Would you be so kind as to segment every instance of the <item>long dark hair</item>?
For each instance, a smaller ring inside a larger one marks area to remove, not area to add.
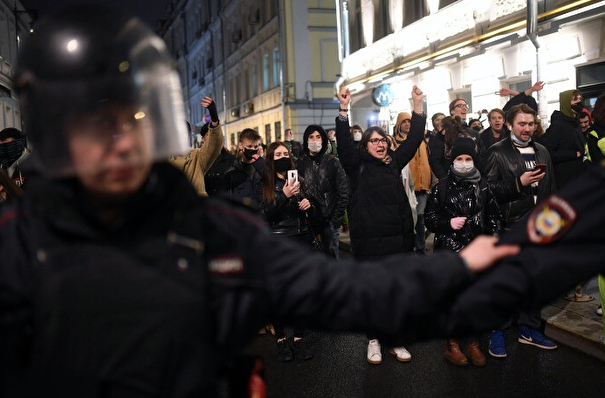
[[[275,200],[275,182],[276,172],[274,166],[274,153],[277,148],[281,146],[285,147],[287,150],[287,146],[281,141],[277,141],[268,145],[262,176],[263,194],[263,203],[268,204]],[[295,169],[296,167],[289,152],[289,156],[291,161],[291,169]]]
[[[4,169],[0,168],[0,185],[3,189],[2,192],[4,192],[7,200],[13,198],[18,197],[23,195],[23,192],[21,188],[15,184],[16,183],[12,180]],[[0,193],[0,201],[2,201],[2,196],[5,196]]]
[[[592,114],[593,120],[597,121],[601,124],[605,123],[605,93],[603,93],[597,98]]]

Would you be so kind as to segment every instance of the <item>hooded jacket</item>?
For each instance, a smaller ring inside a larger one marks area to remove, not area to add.
[[[314,230],[318,231],[330,223],[334,226],[340,226],[349,201],[350,190],[348,180],[344,170],[336,157],[326,154],[328,137],[324,129],[317,125],[309,125],[304,133],[303,154],[297,164],[300,179],[305,188],[305,195],[316,209],[315,214],[311,221]],[[322,139],[322,146],[320,152],[315,155],[311,154],[308,147],[308,136],[317,130]]]
[[[574,114],[571,107],[572,93],[576,90],[568,90],[560,93],[560,111],[554,111],[551,117],[551,124],[541,138],[540,141],[548,150],[552,159],[556,183],[558,188],[562,188],[568,181],[576,177],[586,169],[584,162],[585,150],[585,137],[581,130],[578,119]],[[579,158],[577,155],[578,151],[580,154]]]

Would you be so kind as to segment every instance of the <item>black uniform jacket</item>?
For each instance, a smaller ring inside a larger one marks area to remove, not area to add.
[[[522,306],[529,310],[538,310],[543,306],[571,289],[579,283],[605,271],[605,212],[602,205],[605,198],[605,169],[599,165],[591,168],[561,190],[537,205],[533,211],[514,225],[512,229],[501,237],[501,243],[515,243],[523,246],[519,255],[504,260],[485,275],[478,278],[475,284],[458,298],[451,310],[451,319],[468,319],[469,331],[484,323],[498,322],[501,316],[513,308]],[[485,315],[480,321],[473,316],[477,312]]]
[[[219,367],[252,338],[261,325],[279,319],[289,324],[336,331],[376,332],[381,338],[405,341],[453,335],[466,326],[448,317],[454,298],[470,285],[470,274],[457,254],[441,253],[427,258],[403,255],[386,258],[379,263],[337,262],[287,240],[271,236],[263,222],[246,209],[211,198],[199,198],[182,174],[167,164],[155,165],[144,188],[126,203],[111,228],[100,222],[94,209],[82,198],[74,181],[50,181],[33,176],[27,197],[0,204],[0,350],[1,386],[3,396],[10,396],[21,383],[35,389],[33,396],[89,397],[98,396],[175,397],[212,396]],[[29,382],[23,382],[22,372],[28,371]],[[495,326],[484,324],[482,331]]]

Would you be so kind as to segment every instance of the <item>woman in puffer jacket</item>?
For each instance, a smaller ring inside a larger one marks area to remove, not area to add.
[[[476,153],[475,143],[472,139],[465,137],[458,137],[454,142],[451,152],[452,163],[447,177],[440,180],[429,196],[425,212],[425,220],[427,229],[435,234],[434,249],[447,249],[458,252],[480,234],[499,236],[503,229],[503,222],[496,199],[474,164]],[[468,360],[455,339],[448,339],[445,351],[445,358],[454,365],[463,366],[468,365]],[[485,357],[480,350],[477,338],[471,338],[467,346],[468,355],[475,366],[485,366],[486,362]]]

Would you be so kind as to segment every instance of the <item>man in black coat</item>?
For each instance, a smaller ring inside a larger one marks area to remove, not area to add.
[[[297,162],[297,167],[304,190],[305,195],[315,207],[315,216],[310,221],[313,232],[320,235],[324,250],[333,257],[339,259],[339,231],[345,211],[349,202],[350,191],[347,176],[338,159],[326,153],[328,146],[328,137],[324,129],[318,125],[310,125],[305,130],[303,138],[303,154]]]
[[[536,204],[544,200],[553,193],[555,187],[551,160],[548,151],[541,145],[532,140],[536,116],[536,112],[526,104],[520,104],[512,107],[507,114],[507,123],[511,133],[510,138],[505,139],[491,146],[489,150],[486,165],[484,170],[488,184],[498,200],[504,219],[504,226],[506,230],[510,229],[523,217],[533,210]],[[538,331],[541,320],[539,310],[530,312],[521,312],[518,322],[520,326],[519,342],[526,344],[531,344],[544,349],[553,349],[557,347],[553,342],[547,339]],[[503,332],[510,328],[510,321],[504,324],[501,329],[493,331],[490,336],[489,352],[493,357],[503,358],[507,356]],[[545,168],[537,167],[545,164]]]

